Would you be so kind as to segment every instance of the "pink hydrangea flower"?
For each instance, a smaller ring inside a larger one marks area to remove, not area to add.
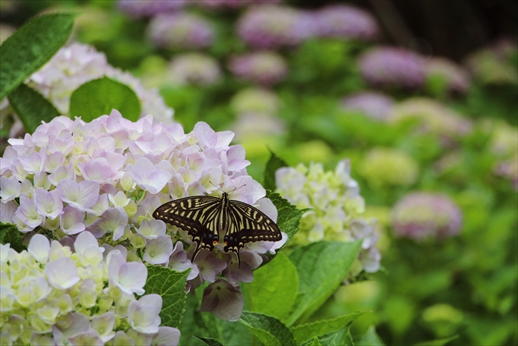
[[[356,7],[348,5],[330,5],[319,10],[314,14],[316,23],[316,29],[318,37],[327,37],[351,39],[355,39],[369,41],[375,39],[379,33],[379,29],[375,19],[368,12]]]
[[[287,66],[283,58],[279,55],[273,52],[263,51],[237,56],[230,61],[229,68],[233,74],[242,79],[255,83],[266,85],[270,85],[275,84],[283,80],[287,73]]]
[[[214,34],[213,29],[208,21],[202,17],[197,15],[184,12],[170,14],[165,14],[157,16],[150,22],[148,30],[148,35],[153,43],[157,46],[162,48],[177,49],[197,49],[209,47],[212,43],[214,39]]]

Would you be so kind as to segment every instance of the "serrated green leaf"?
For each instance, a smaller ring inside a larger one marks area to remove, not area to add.
[[[292,328],[291,329],[297,343],[301,343],[311,339],[317,337],[336,332],[344,328],[362,313],[354,312],[356,313],[349,313],[335,318],[315,321],[315,322],[306,323],[298,325]]]
[[[270,157],[265,167],[264,176],[264,187],[270,190],[275,191],[276,187],[276,183],[275,174],[278,168],[289,166],[286,162],[278,157],[274,152],[270,150]]]
[[[249,312],[243,312],[240,322],[250,329],[251,333],[263,344],[267,346],[295,346],[296,343],[290,330],[281,322],[273,317],[261,314]]]
[[[345,329],[343,329],[339,331],[319,338],[321,345],[326,346],[353,346],[355,345],[350,334],[349,330],[344,328]]]
[[[26,131],[31,133],[40,125],[42,121],[48,122],[53,118],[59,114],[59,111],[46,99],[37,91],[24,84],[21,84],[13,91],[8,96],[9,102],[22,122]]]
[[[73,17],[71,14],[58,13],[39,16],[32,19],[24,25],[7,39],[0,47],[0,99],[6,96],[18,86],[33,73],[46,63],[66,42],[73,28]]]
[[[174,271],[169,268],[155,265],[147,265],[148,275],[145,287],[146,294],[156,293],[162,297],[163,303],[160,315],[163,326],[180,327],[185,308],[186,298],[187,294],[185,288],[188,271],[182,272],[178,272]]]
[[[264,314],[275,317],[282,321],[288,317],[297,296],[299,283],[297,269],[287,256],[281,252],[276,255],[271,261],[254,272],[254,279],[251,283],[243,284],[243,289],[247,298],[248,310]]]
[[[267,191],[267,196],[273,203],[277,209],[278,213],[277,224],[282,231],[288,234],[289,239],[297,233],[301,217],[309,209],[298,209],[294,206],[288,201],[282,197],[278,193]]]
[[[23,243],[23,233],[19,232],[15,225],[6,223],[0,223],[0,244],[5,244],[9,243],[11,248],[17,251],[22,251],[26,249],[26,247]]]
[[[70,100],[70,108],[69,112],[71,116],[79,116],[86,121],[90,121],[102,115],[109,114],[114,109],[119,111],[122,116],[130,120],[135,121],[139,118],[141,111],[140,101],[134,91],[129,87],[124,84],[107,77],[102,78],[90,81],[77,88],[73,93]]]
[[[300,319],[308,317],[320,307],[332,294],[346,277],[354,260],[358,257],[361,241],[351,242],[329,242],[323,241],[310,244],[296,249],[290,254],[290,258],[297,268],[299,276],[299,295],[295,304],[295,308],[290,315],[287,325],[291,325]]]
[[[446,345],[450,342],[458,338],[458,335],[454,335],[452,336],[439,339],[421,342],[415,344],[415,346],[442,346]]]
[[[211,346],[222,346],[224,345],[217,340],[213,338],[202,337],[196,336],[196,338],[197,338],[206,344],[206,345]]]
[[[355,344],[358,346],[384,346],[384,344],[381,340],[377,334],[374,326],[371,326],[358,342]]]

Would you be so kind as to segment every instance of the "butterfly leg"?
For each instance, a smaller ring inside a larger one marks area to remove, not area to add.
[[[200,244],[200,242],[196,242],[196,248],[192,256],[191,261],[191,262],[195,262],[194,261],[197,255],[201,249]]]

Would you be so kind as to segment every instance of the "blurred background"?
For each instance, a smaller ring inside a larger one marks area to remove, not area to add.
[[[518,1],[458,0],[281,1],[277,0],[94,0],[90,1],[0,0],[0,40],[4,40],[18,26],[40,12],[67,10],[78,13],[73,41],[92,46],[82,48],[94,59],[132,73],[142,81],[142,88],[157,88],[167,105],[175,110],[174,118],[190,130],[196,121],[206,121],[219,130],[230,129],[236,132],[236,142],[243,144],[252,163],[250,173],[260,181],[270,149],[290,164],[320,162],[330,169],[341,159],[350,159],[354,179],[359,180],[369,215],[377,218],[383,270],[344,285],[318,314],[331,317],[348,311],[371,311],[356,322],[356,329],[374,323],[383,342],[389,345],[410,345],[436,339],[435,345],[518,345],[517,289],[518,275],[518,52],[516,39],[518,31]],[[12,123],[4,117],[0,136],[13,135]]]

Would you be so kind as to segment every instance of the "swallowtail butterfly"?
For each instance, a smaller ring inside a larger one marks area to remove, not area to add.
[[[212,250],[218,243],[224,244],[224,251],[236,253],[239,264],[239,251],[247,242],[262,241],[279,241],[282,237],[279,227],[265,214],[256,208],[243,202],[229,199],[227,193],[223,193],[221,198],[210,196],[194,196],[177,199],[163,204],[154,211],[153,217],[178,227],[188,233],[197,245],[192,257],[193,261],[200,249]]]

